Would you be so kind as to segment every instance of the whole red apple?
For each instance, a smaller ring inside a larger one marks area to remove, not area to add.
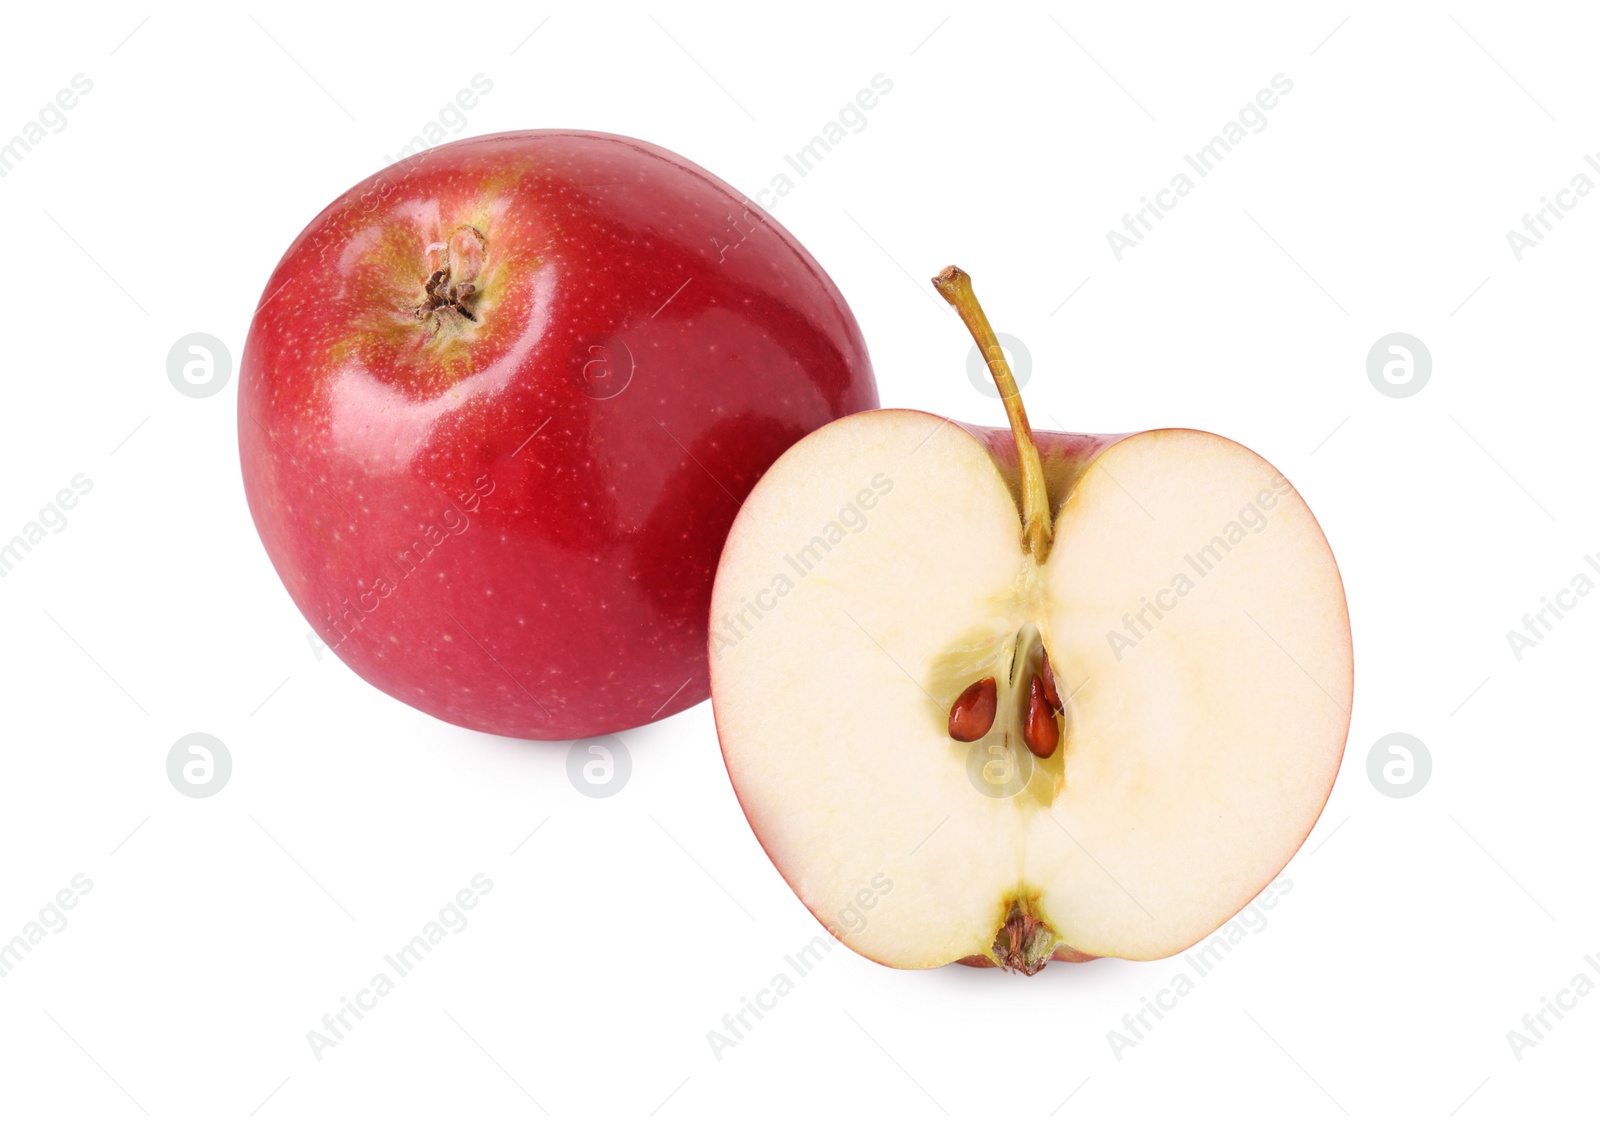
[[[863,337],[840,292],[797,240],[730,186],[676,154],[638,140],[596,133],[545,129],[461,140],[391,166],[348,191],[301,232],[270,276],[240,363],[239,436],[246,497],[267,552],[295,603],[334,652],[374,686],[436,717],[483,732],[563,740],[621,730],[688,708],[708,696],[707,626],[712,579],[728,529],[746,494],[780,453],[823,423],[879,404]]]

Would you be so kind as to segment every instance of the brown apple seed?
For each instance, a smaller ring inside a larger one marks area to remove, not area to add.
[[[949,737],[960,742],[975,742],[988,733],[994,722],[997,704],[996,678],[988,677],[972,683],[957,699],[950,710],[948,728]]]

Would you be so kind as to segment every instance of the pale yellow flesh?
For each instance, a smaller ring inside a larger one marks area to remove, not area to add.
[[[1248,449],[1209,434],[1177,430],[1135,434],[1104,451],[1058,508],[1054,548],[1042,568],[1022,551],[1016,503],[986,451],[967,432],[924,413],[891,410],[842,419],[801,441],[758,483],[731,531],[712,598],[713,701],[729,774],[754,829],[784,877],[828,928],[860,953],[891,966],[925,968],[989,952],[1011,899],[1031,898],[1061,945],[1090,954],[1154,959],[1184,949],[1234,914],[1282,869],[1320,813],[1341,758],[1351,698],[1351,642],[1341,581],[1319,527],[1286,480]],[[971,746],[948,739],[947,709],[963,685],[1027,623],[1038,625],[1068,704],[1065,745],[1018,794],[994,798],[969,779]]]

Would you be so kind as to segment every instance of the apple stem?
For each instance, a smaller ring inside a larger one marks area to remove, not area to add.
[[[973,290],[971,276],[952,264],[932,280],[935,287],[962,319],[986,360],[1005,407],[1017,449],[1022,500],[1023,543],[1038,563],[1043,564],[1049,552],[1053,536],[1049,498],[1041,460],[1015,379],[996,336]]]

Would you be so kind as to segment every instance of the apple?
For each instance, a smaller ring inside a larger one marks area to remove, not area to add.
[[[728,772],[753,831],[788,884],[828,930],[862,955],[895,968],[931,968],[956,961],[1035,974],[1051,959],[1164,958],[1198,942],[1252,900],[1281,870],[1316,823],[1340,767],[1352,699],[1352,646],[1341,577],[1317,521],[1286,478],[1253,451],[1210,433],[1169,428],[1117,436],[1032,432],[1008,365],[963,272],[950,267],[934,281],[982,346],[1009,416],[1009,432],[898,408],[857,414],[820,428],[783,455],[749,494],[727,539],[713,592],[710,648],[713,709]]]
[[[428,150],[364,180],[324,211],[295,239],[268,281],[241,359],[238,423],[245,496],[268,555],[292,598],[326,646],[374,686],[436,717],[480,731],[536,739],[569,739],[623,730],[695,705],[709,694],[705,630],[714,568],[738,505],[775,457],[824,422],[878,405],[866,344],[840,292],[796,239],[727,184],[676,154],[633,138],[545,129],[474,138]]]

